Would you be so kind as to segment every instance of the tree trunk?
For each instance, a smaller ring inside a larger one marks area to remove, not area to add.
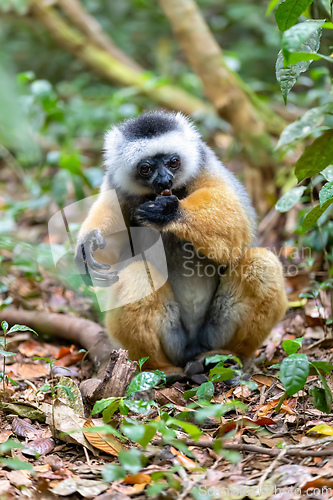
[[[48,31],[57,41],[60,45],[86,64],[93,71],[110,82],[125,86],[132,86],[137,87],[139,92],[146,95],[161,106],[181,111],[188,115],[201,114],[205,115],[214,113],[213,108],[207,103],[193,96],[184,90],[172,85],[159,85],[153,86],[151,82],[147,83],[147,78],[145,74],[134,69],[118,59],[113,55],[95,44],[96,39],[92,40],[86,36],[72,28],[69,24],[64,21],[51,6],[42,0],[33,0],[30,7],[30,12]]]

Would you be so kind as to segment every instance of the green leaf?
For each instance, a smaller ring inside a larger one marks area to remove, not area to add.
[[[276,77],[281,89],[282,95],[286,104],[288,94],[296,82],[300,74],[308,69],[311,61],[302,61],[285,66],[283,53],[280,51],[277,58],[276,65]],[[303,53],[308,52],[315,54],[319,49],[320,43],[321,29],[315,32],[297,49]],[[299,51],[290,53],[290,57],[294,57]]]
[[[278,7],[275,16],[276,22],[278,27],[282,32],[293,26],[301,15],[311,4],[314,0],[284,0]]]
[[[127,451],[121,450],[119,453],[119,460],[126,471],[134,475],[138,473],[141,470],[142,466],[142,454],[138,449],[134,448],[131,449]]]
[[[54,387],[56,387],[63,390],[66,393],[67,397],[73,401],[75,400],[74,395],[72,391],[68,386],[62,384],[58,384]]]
[[[284,388],[291,397],[297,392],[303,388],[306,382],[309,372],[309,362],[307,356],[304,354],[292,354],[284,359],[281,365],[280,372],[280,376],[281,382]]]
[[[15,459],[9,458],[1,458],[0,456],[0,464],[1,464],[11,469],[16,470],[27,470],[31,472],[32,473],[34,473],[33,465],[27,462],[25,462],[16,458]]]
[[[143,414],[148,414],[151,410],[152,406],[157,406],[157,405],[154,401],[150,400],[151,401],[137,400],[131,400],[125,399],[127,400],[123,400],[123,404],[130,410],[136,413]]]
[[[8,332],[8,334],[20,331],[30,331],[36,334],[37,336],[37,333],[31,328],[27,326],[23,325],[15,324],[13,327],[12,326]]]
[[[114,414],[118,409],[121,401],[123,400],[119,398],[111,398],[114,399],[109,405],[103,412],[102,414],[103,422],[107,423],[110,422],[110,421]]]
[[[228,380],[233,378],[235,374],[234,370],[230,368],[226,368],[222,366],[217,366],[210,370],[209,375],[209,379],[214,382],[223,381]]]
[[[105,424],[101,426],[89,427],[85,427],[83,430],[82,428],[83,432],[89,431],[87,432],[91,433],[98,433],[111,434],[117,437],[122,440],[124,439],[122,435],[114,428],[111,425]],[[73,429],[75,430],[65,432],[69,434],[77,432],[77,429]]]
[[[124,468],[118,465],[111,464],[107,464],[103,469],[102,472],[102,476],[105,481],[111,483],[115,481],[120,480],[125,478],[127,474]]]
[[[160,375],[153,372],[142,372],[137,375],[131,382],[127,390],[126,395],[127,396],[132,393],[140,391],[145,391],[149,390],[158,385],[161,379]]]
[[[1,444],[0,445],[0,455],[3,454],[4,454],[11,450],[16,449],[24,448],[25,446],[21,443],[13,439],[8,439],[8,440]]]
[[[322,207],[325,203],[329,201],[333,201],[333,181],[329,182],[327,182],[321,189],[319,193],[320,206]]]
[[[306,232],[309,229],[315,225],[318,220],[323,214],[330,206],[331,205],[333,200],[328,200],[321,208],[320,204],[319,204],[312,208],[304,218],[302,222],[302,233]]]
[[[298,160],[295,167],[295,174],[297,177],[298,181],[311,177],[319,173],[333,162],[333,130],[327,130],[320,136],[309,146],[305,150],[301,157]]]
[[[196,392],[196,394],[199,400],[205,400],[210,401],[214,395],[214,391],[215,391],[213,383],[210,381],[204,383],[199,386]]]
[[[213,447],[214,451],[219,455],[223,456],[227,461],[233,464],[240,462],[242,460],[242,456],[238,451],[232,450],[227,450],[223,448],[223,442],[220,440],[215,440]]]
[[[141,371],[143,364],[149,359],[149,355],[148,357],[144,357],[139,359],[138,362],[138,364]]]
[[[102,412],[102,411],[115,401],[118,400],[119,400],[119,398],[111,397],[103,399],[97,401],[94,405],[94,406],[92,410],[92,415]]]
[[[271,0],[267,8],[266,12],[266,16],[269,16],[273,11],[275,7],[279,4],[281,0]]]
[[[332,394],[331,390],[328,385],[324,376],[318,369],[317,372],[320,378],[320,380],[323,386],[325,395],[326,409],[322,411],[324,411],[326,413],[330,414],[332,410]]]
[[[328,362],[324,361],[313,361],[310,363],[310,367],[313,366],[317,371],[320,370],[325,371],[323,372],[327,374],[330,373],[332,370],[333,372],[333,365]]]
[[[196,441],[199,439],[202,434],[200,429],[195,425],[189,422],[185,422],[185,421],[170,417],[167,422],[167,426],[173,424],[177,426],[181,426],[186,433],[190,435],[190,437]]]
[[[301,61],[305,61],[303,62],[309,61],[309,63],[315,60],[325,60],[331,63],[333,63],[333,58],[324,55],[316,52],[306,51],[296,51],[298,52],[293,52],[289,53],[288,62],[290,64],[295,65]]]
[[[278,142],[275,149],[277,149],[292,142],[297,139],[303,139],[313,132],[318,127],[322,124],[326,113],[333,113],[333,104],[331,101],[320,106],[311,109],[307,111],[297,120],[286,127],[282,132]],[[326,180],[333,180],[333,166],[332,168],[332,178]]]
[[[321,388],[315,386],[310,388],[309,387],[309,391],[310,399],[311,403],[319,410],[326,413],[330,413],[330,408],[328,404],[327,403],[325,395],[325,389]]]
[[[275,208],[277,211],[282,213],[286,212],[292,208],[300,199],[307,188],[307,186],[299,186],[301,187],[297,187],[293,188],[282,196],[278,202],[276,203]]]
[[[134,424],[128,424],[124,423],[121,427],[122,432],[131,440],[139,444],[144,448],[148,445],[155,435],[157,430],[154,426],[147,424],[142,424],[138,423]]]
[[[2,321],[1,324],[1,326],[4,332],[7,332],[9,326],[7,322],[6,321]]]
[[[324,170],[320,172],[324,177],[326,180],[330,182],[333,181],[333,165],[329,165],[329,166],[324,169]]]
[[[242,364],[240,360],[235,356],[231,354],[225,355],[216,354],[205,359],[205,363],[206,365],[218,363],[222,363],[222,365],[225,361],[230,359],[235,361],[240,364],[241,367],[242,365]]]
[[[8,352],[10,351],[5,351],[0,349],[0,354],[5,357],[15,356],[18,353]]]
[[[51,390],[51,386],[47,384],[45,384],[37,391],[36,395],[39,392],[46,392]]]
[[[289,63],[288,59],[289,53],[298,50],[305,41],[324,24],[324,20],[320,21],[309,20],[309,21],[297,24],[293,26],[284,32],[282,36],[281,46],[282,52],[288,63]]]
[[[282,342],[282,346],[284,350],[288,355],[296,353],[299,348],[301,347],[302,343],[303,337],[301,338],[292,340],[292,339],[285,340]]]
[[[51,192],[52,190],[52,196],[56,202],[60,206],[58,207],[63,207],[65,203],[67,197],[68,191],[68,184],[71,180],[71,175],[69,171],[65,169],[60,169],[53,178]]]
[[[253,391],[258,389],[258,385],[257,383],[250,380],[241,380],[240,383],[241,386],[245,386],[249,388],[249,390]]]

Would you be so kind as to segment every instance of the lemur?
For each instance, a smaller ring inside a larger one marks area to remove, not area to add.
[[[83,274],[90,275],[101,286],[109,286],[109,308],[104,321],[113,346],[126,348],[132,361],[149,356],[145,369],[161,369],[167,374],[184,375],[189,362],[201,358],[211,351],[230,352],[248,359],[269,334],[274,325],[282,319],[287,309],[287,303],[282,266],[277,257],[267,249],[255,247],[256,217],[245,188],[221,162],[204,141],[194,125],[182,113],[147,112],[136,118],[127,120],[108,131],[105,138],[105,176],[98,196],[80,230],[76,253],[76,261]],[[112,235],[118,222],[110,197],[111,190],[115,190],[127,228],[150,227],[162,238],[166,257],[168,278],[164,285],[154,290],[150,284],[159,278],[160,272],[153,263],[148,261],[148,279],[143,279],[140,264],[133,262],[119,271],[108,271],[110,265],[118,262],[120,253]],[[199,272],[196,264],[210,267],[210,273]],[[184,264],[190,253],[193,258],[191,270]]]

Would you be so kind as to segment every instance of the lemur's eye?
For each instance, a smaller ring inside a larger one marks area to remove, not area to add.
[[[170,160],[169,165],[170,167],[174,169],[178,169],[180,165],[180,160],[178,158],[174,158]]]
[[[143,164],[144,165],[140,166],[140,168],[139,170],[141,175],[145,176],[150,174],[152,170],[151,166],[147,164]]]

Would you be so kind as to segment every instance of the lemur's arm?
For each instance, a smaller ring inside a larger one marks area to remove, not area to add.
[[[114,195],[112,191],[102,190],[94,204],[92,206],[87,217],[83,223],[78,236],[75,260],[82,276],[88,285],[92,284],[91,278],[94,278],[94,284],[106,287],[118,281],[118,277],[116,272],[104,272],[110,268],[110,264],[117,263],[122,243],[123,238],[126,243],[126,227],[117,198]]]
[[[219,177],[206,176],[201,178],[194,184],[192,192],[185,198],[180,200],[174,196],[158,196],[155,201],[145,203],[138,208],[137,213],[138,220],[145,225],[151,225],[162,231],[171,231],[180,238],[192,243],[194,248],[211,259],[224,264],[237,261],[245,250],[250,247],[253,239],[250,220],[233,189]]]

